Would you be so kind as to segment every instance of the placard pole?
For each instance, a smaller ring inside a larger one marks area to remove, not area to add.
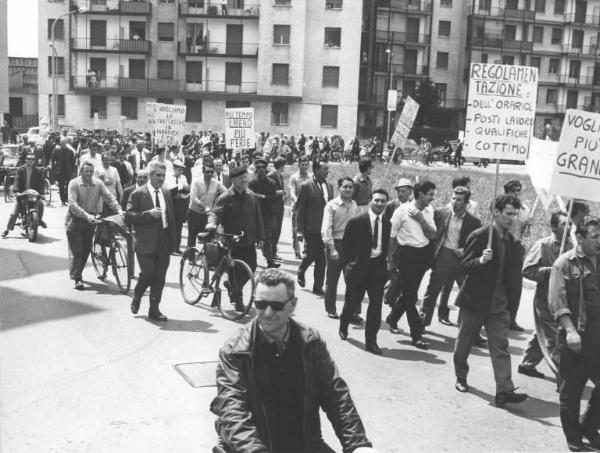
[[[573,199],[570,199],[570,201],[568,213],[561,243],[560,251],[559,252],[559,256],[563,254],[566,244],[567,237],[569,236],[570,228],[570,223],[574,201]]]
[[[497,195],[499,178],[499,159],[496,159],[496,163],[495,176],[493,196],[490,208],[490,224],[487,247],[490,250],[492,246],[493,228],[494,213],[495,207],[494,209],[495,200]]]

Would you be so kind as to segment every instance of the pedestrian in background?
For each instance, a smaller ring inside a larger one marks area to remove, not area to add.
[[[274,170],[268,174],[268,177],[272,179],[275,183],[276,197],[273,203],[274,222],[273,241],[273,259],[281,261],[281,257],[277,253],[279,240],[281,236],[282,227],[284,212],[285,186],[283,176],[285,170],[286,160],[282,157],[278,157],[273,161]]]
[[[208,216],[215,205],[219,196],[223,194],[227,189],[220,183],[213,178],[214,174],[214,166],[207,164],[202,167],[202,177],[197,178],[192,181],[189,206],[187,215],[188,231],[187,248],[195,247],[198,233],[204,231],[208,221]]]
[[[291,203],[290,210],[292,214],[292,230],[293,248],[297,259],[302,259],[302,255],[300,249],[297,232],[297,210],[296,210],[298,190],[301,185],[313,176],[308,172],[309,164],[308,158],[305,156],[300,156],[298,160],[298,172],[292,174],[289,180],[289,194]]]
[[[171,186],[167,187],[170,192],[173,201],[175,218],[175,229],[176,233],[175,238],[175,243],[173,248],[176,255],[181,255],[182,253],[180,248],[181,244],[182,230],[186,217],[187,212],[190,201],[190,187],[184,174],[185,166],[181,160],[177,159],[173,162],[173,170],[174,172]]]
[[[359,168],[359,174],[354,179],[354,192],[352,197],[358,207],[358,212],[361,213],[367,212],[369,208],[369,204],[371,200],[371,196],[373,184],[370,177],[372,170],[372,160],[368,157],[361,157],[358,164]]]

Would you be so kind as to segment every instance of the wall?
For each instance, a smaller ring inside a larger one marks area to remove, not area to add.
[[[0,121],[3,114],[8,113],[9,109],[9,97],[8,92],[9,86],[8,65],[9,67],[8,56],[8,43],[7,20],[8,9],[7,8],[7,0],[0,0]]]

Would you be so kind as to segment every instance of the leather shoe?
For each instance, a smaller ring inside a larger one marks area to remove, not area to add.
[[[80,291],[84,290],[84,286],[81,280],[76,280],[75,282],[75,286],[73,287],[77,290],[81,290]]]
[[[305,286],[305,276],[302,274],[298,273],[297,280],[299,286],[304,288]]]
[[[478,334],[473,343],[475,346],[480,347],[486,347],[487,345],[487,340],[483,338],[480,334]]]
[[[357,314],[353,314],[350,319],[350,323],[358,325],[360,325],[362,324],[364,320],[361,316]]]
[[[580,440],[579,441],[573,442],[568,442],[567,444],[569,451],[574,452],[593,452],[597,450],[585,444]]]
[[[1,235],[2,238],[6,238],[9,233],[9,231],[8,230],[4,230]]]
[[[284,259],[279,256],[280,255],[275,254],[273,257],[274,260],[278,261],[282,261]]]
[[[148,319],[156,321],[159,321],[164,322],[168,320],[168,318],[159,311],[154,311],[156,312],[149,312],[148,317]]]
[[[135,297],[132,299],[131,306],[131,311],[133,314],[137,314],[139,310],[140,306],[141,300],[140,298]]]
[[[42,228],[46,229],[47,227],[47,225],[45,221],[41,220],[39,220],[39,224]]]
[[[340,330],[339,332],[338,330],[338,334],[340,338],[340,339],[344,341],[347,340],[348,336],[348,333],[349,332]]]
[[[507,391],[497,393],[495,397],[495,402],[497,406],[503,406],[507,403],[521,403],[527,399],[528,395],[524,393],[517,393],[513,390]]]
[[[313,288],[313,294],[320,296],[323,296],[324,294],[324,290],[321,288]],[[278,266],[279,268],[279,265]]]
[[[523,332],[525,329],[521,326],[515,321],[514,321],[510,323],[509,329],[514,331]]]
[[[600,450],[600,435],[597,430],[589,430],[583,429],[583,435],[589,442],[591,447],[596,450]]]
[[[267,264],[267,268],[278,268],[282,265],[281,264],[274,261],[268,261]]]
[[[532,366],[528,366],[520,365],[518,367],[518,373],[521,374],[531,377],[538,378],[543,378],[546,376],[545,375]]]
[[[447,318],[439,318],[439,323],[448,326],[454,326],[456,325]]]
[[[397,323],[391,321],[390,317],[388,316],[386,319],[386,323],[388,324],[390,332],[394,334],[399,334],[400,332],[399,327],[398,329]]]
[[[457,379],[456,383],[455,384],[455,389],[460,392],[462,393],[466,393],[469,392],[469,387],[465,379]]]
[[[329,318],[334,319],[339,319],[339,317],[336,313],[332,312],[328,312],[327,315]]]
[[[376,355],[383,355],[383,352],[379,346],[375,343],[367,343],[365,346],[365,350],[372,353]]]
[[[419,340],[413,340],[412,345],[419,349],[426,350],[430,349],[429,348],[429,343],[421,339],[417,339]]]

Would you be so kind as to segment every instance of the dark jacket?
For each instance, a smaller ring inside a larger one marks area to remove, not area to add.
[[[256,318],[252,323],[242,328],[238,335],[228,341],[220,351],[220,360],[216,378],[218,394],[211,404],[211,411],[219,417],[216,423],[216,429],[228,452],[242,453],[263,453],[272,452],[270,433],[275,427],[267,421],[264,400],[259,393],[260,383],[267,379],[267,370],[255,368],[258,322]],[[303,425],[305,453],[321,453],[323,446],[320,426],[319,407],[325,411],[346,453],[360,447],[372,446],[367,438],[359,415],[352,400],[346,383],[340,376],[324,342],[317,331],[290,319],[290,335],[300,335],[302,346],[302,357],[305,376],[304,404],[305,408]]]
[[[461,273],[465,274],[466,278],[458,293],[455,304],[460,307],[464,307],[474,310],[486,312],[490,307],[499,269],[498,244],[498,234],[494,227],[492,241],[493,259],[482,265],[479,260],[487,246],[490,225],[486,225],[474,231],[468,236],[463,257],[461,261]],[[522,283],[520,256],[520,245],[514,241],[513,235],[506,233],[508,238],[504,263],[504,284],[508,301],[512,301],[511,297],[518,291]],[[508,306],[509,312],[512,307]]]
[[[434,255],[436,258],[443,244],[453,212],[452,207],[444,207],[435,210],[434,215],[434,220],[437,231],[437,235],[433,241]],[[481,221],[469,213],[465,212],[459,236],[459,248],[464,248],[466,243],[467,237],[475,230],[481,227]]]
[[[342,245],[346,280],[356,283],[362,282],[368,275],[368,269],[371,253],[371,248],[372,232],[370,219],[368,211],[349,220],[345,229]],[[389,241],[391,226],[389,220],[384,219],[382,214],[382,254],[384,258],[387,256],[387,249]]]
[[[240,194],[236,193],[232,186],[219,196],[215,205],[209,215],[208,224],[216,226],[222,225],[226,234],[239,234],[244,232],[244,236],[238,244],[246,246],[253,245],[259,241],[263,241],[265,237],[263,219],[256,195],[250,191],[246,191]]]
[[[124,212],[126,211],[129,198],[132,192],[138,188],[138,186],[134,184],[124,189],[121,199],[120,203],[122,208]]]
[[[125,214],[125,219],[127,223],[133,225],[136,242],[136,252],[143,254],[155,253],[159,230],[162,230],[162,219],[152,217],[149,211],[155,207],[147,185],[145,185],[134,190],[130,195]],[[170,240],[170,253],[177,250],[175,214],[173,203],[170,195],[168,191],[162,188],[162,190],[166,205]]]
[[[278,171],[273,171],[268,174],[268,177],[274,181],[276,190],[285,190],[285,185],[283,177]],[[276,196],[274,200],[273,205],[275,212],[282,212],[284,209],[284,199],[283,195]]]
[[[65,178],[66,177],[71,177],[75,174],[76,168],[76,164],[75,157],[72,151],[64,146],[59,149],[54,150],[51,157],[53,174],[59,177]]]
[[[276,195],[276,189],[275,182],[267,176],[262,181],[257,175],[249,181],[248,186],[254,193],[259,195],[258,199],[261,210],[264,227],[270,229],[274,228],[275,222],[274,206]]]
[[[224,173],[221,173],[221,180],[220,182],[227,188],[231,187],[232,183],[231,182],[230,176]],[[218,177],[216,173],[215,172],[214,178],[218,180]]]
[[[44,175],[35,167],[33,167],[31,176],[30,181],[30,188],[37,191],[40,195],[44,195],[45,190],[44,179]],[[16,176],[16,192],[23,193],[26,189],[26,177],[27,173],[26,164],[18,168]]]
[[[297,219],[297,231],[303,234],[310,233],[321,234],[321,229],[324,210],[326,202],[321,192],[320,186],[313,178],[302,183],[298,189],[297,202],[295,206]],[[327,191],[327,202],[333,198],[333,187],[326,181]]]

